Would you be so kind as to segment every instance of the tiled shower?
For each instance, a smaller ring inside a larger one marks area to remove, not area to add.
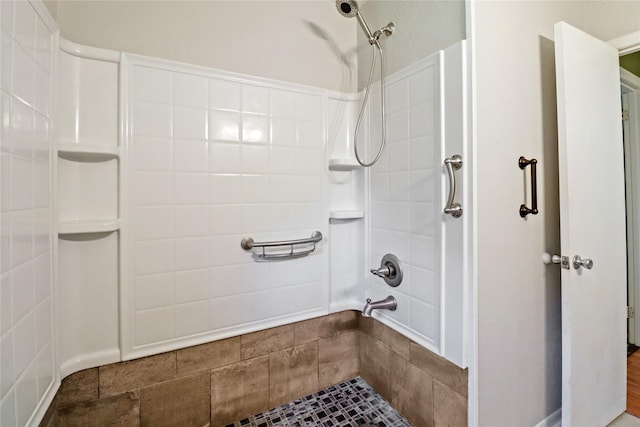
[[[51,195],[52,157],[54,150],[51,143],[52,119],[51,98],[54,69],[53,54],[56,26],[41,3],[33,6],[27,2],[2,2],[0,13],[1,38],[0,55],[0,81],[2,126],[0,148],[1,163],[0,168],[1,197],[0,202],[0,274],[0,396],[0,425],[26,425],[55,389],[57,372],[55,349],[53,277],[54,239],[52,223],[55,213]]]
[[[184,349],[349,310],[361,310],[366,298],[380,299],[393,294],[399,302],[398,311],[374,314],[376,320],[419,348],[425,348],[462,368],[466,367],[464,316],[464,220],[443,216],[442,209],[448,186],[441,161],[452,154],[464,154],[465,50],[464,41],[427,56],[387,76],[389,142],[380,163],[366,171],[352,161],[353,129],[361,95],[353,94],[133,54],[84,46],[59,38],[55,23],[41,2],[1,2],[2,47],[1,222],[1,396],[0,425],[37,425],[53,400],[61,380],[74,372]],[[267,241],[305,238],[318,230],[324,237],[309,256],[269,262],[239,246],[244,237]],[[395,253],[401,260],[406,278],[397,289],[368,274],[386,253]],[[376,104],[378,89],[365,115],[364,141],[379,139]],[[468,178],[465,174],[457,195],[465,203]],[[372,343],[361,337],[358,352]]]

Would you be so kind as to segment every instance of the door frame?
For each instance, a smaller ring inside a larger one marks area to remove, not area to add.
[[[640,30],[608,41],[609,44],[618,49],[619,55],[620,56],[640,51]],[[634,261],[628,268],[628,280],[635,282],[636,278],[640,279],[640,260],[637,260],[635,254],[640,252],[640,237],[636,236],[635,239],[628,240],[628,256],[633,257]],[[635,79],[629,77],[630,73],[626,73],[621,70],[621,89],[627,93],[634,93],[636,98],[640,98],[640,89],[635,83]],[[633,319],[629,319],[628,323],[629,333],[629,342],[633,341],[640,342],[640,313]],[[628,305],[636,311],[640,308],[640,286],[632,287],[628,286],[629,294],[628,301]],[[632,188],[626,190],[627,194],[632,196],[632,203],[640,208],[640,186],[632,184]],[[628,147],[626,134],[624,139],[625,147],[625,158],[628,152],[635,159],[640,159],[640,153],[636,153],[631,143]],[[636,214],[637,218],[632,217],[632,231],[640,231],[640,214]],[[625,182],[634,182],[634,180],[628,180],[629,172],[625,171]],[[640,175],[640,172],[635,172],[631,171],[636,178]],[[640,134],[635,136],[640,139]],[[627,165],[625,159],[625,170]],[[637,117],[640,111],[635,116]]]
[[[636,184],[640,181],[640,169],[637,165],[640,161],[640,78],[626,70],[621,68],[621,85],[623,108],[629,111],[629,120],[623,124],[625,163],[625,177],[627,214],[628,288],[628,305],[634,314],[640,307],[640,286],[637,282],[640,278],[640,234],[640,185]],[[640,313],[628,319],[628,342],[636,345],[640,343]]]
[[[640,31],[637,31],[630,34],[613,39],[606,42],[619,50],[619,57],[640,50]]]

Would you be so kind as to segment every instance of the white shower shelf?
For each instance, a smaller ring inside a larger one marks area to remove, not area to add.
[[[364,212],[361,210],[333,210],[329,212],[329,218],[339,220],[347,220],[360,219],[364,217]]]
[[[58,234],[74,234],[93,233],[110,232],[119,230],[120,226],[120,219],[94,219],[92,220],[78,220],[62,221],[58,223]]]
[[[334,158],[329,160],[329,171],[351,171],[359,169],[362,167],[355,159],[345,158]]]
[[[71,160],[78,161],[103,161],[120,158],[120,149],[118,146],[103,144],[95,144],[83,143],[67,142],[58,144],[58,156]]]

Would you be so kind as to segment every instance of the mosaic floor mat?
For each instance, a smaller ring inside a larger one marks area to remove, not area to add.
[[[365,381],[358,377],[351,380],[331,386],[323,390],[228,425],[225,427],[267,427],[274,426],[307,427],[313,426],[326,427],[356,427],[361,426],[370,427],[395,427],[410,426],[412,425],[393,408]]]

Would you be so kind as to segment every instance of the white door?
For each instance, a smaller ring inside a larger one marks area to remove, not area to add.
[[[570,265],[570,269],[562,269],[562,385],[562,426],[603,426],[624,411],[626,402],[626,260],[625,237],[625,200],[620,98],[620,81],[617,49],[562,22],[555,25],[556,72],[558,109],[558,135],[562,255],[572,258],[576,255],[594,261],[591,269]]]

